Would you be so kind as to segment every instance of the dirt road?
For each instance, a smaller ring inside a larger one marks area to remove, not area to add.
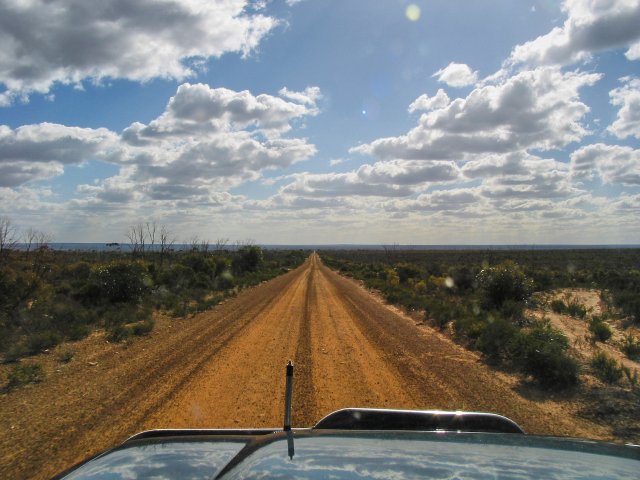
[[[282,425],[285,362],[292,358],[296,368],[293,409],[293,426],[309,426],[333,410],[348,406],[492,411],[509,416],[529,432],[536,433],[607,438],[609,431],[569,414],[569,407],[556,402],[537,403],[520,396],[506,375],[498,375],[481,363],[476,355],[456,345],[438,333],[385,306],[353,281],[346,279],[325,267],[315,253],[300,268],[245,292],[214,309],[189,319],[160,321],[151,336],[127,345],[106,344],[99,334],[77,344],[76,358],[63,368],[50,359],[47,381],[0,397],[0,478],[44,478],[143,429],[170,427],[273,427]]]

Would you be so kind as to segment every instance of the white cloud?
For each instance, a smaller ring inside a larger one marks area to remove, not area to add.
[[[580,148],[571,154],[571,168],[572,176],[578,180],[592,180],[595,171],[605,184],[622,184],[632,186],[640,186],[640,150],[625,146],[609,145],[598,143]]]
[[[443,89],[439,89],[434,97],[430,97],[426,94],[423,94],[410,104],[408,111],[411,113],[422,110],[427,111],[438,109],[446,107],[450,103],[450,99],[446,93]]]
[[[567,65],[589,58],[592,53],[613,48],[630,47],[626,54],[629,59],[637,59],[639,52],[638,41],[640,37],[640,0],[564,0],[563,10],[568,16],[562,27],[555,27],[548,33],[514,48],[507,62],[509,64],[546,65]]]
[[[432,76],[437,77],[438,81],[446,84],[452,87],[463,87],[471,85],[477,82],[478,78],[478,75],[477,71],[472,71],[469,65],[451,62],[448,66],[435,72]]]
[[[368,154],[383,160],[392,159],[451,159],[462,160],[470,156],[485,153],[505,153],[533,148],[544,150],[560,148],[572,142],[581,140],[588,132],[580,122],[589,109],[579,98],[579,89],[586,85],[593,85],[601,75],[575,72],[564,73],[554,68],[540,68],[535,70],[522,72],[504,80],[499,85],[486,85],[475,89],[464,99],[456,99],[446,107],[423,114],[418,126],[401,136],[377,139],[371,143],[352,148],[352,152]]]
[[[106,129],[96,129],[72,127],[49,123],[20,126],[14,130],[6,126],[0,125],[0,186],[16,186],[31,181],[49,178],[63,173],[63,165],[80,164],[92,159],[114,162],[121,160],[123,152],[118,143],[118,138],[116,134]]]
[[[627,59],[632,61],[640,59],[640,41],[638,41],[630,46],[625,55]]]
[[[87,2],[83,0],[33,0],[26,2],[4,1],[0,3],[0,82],[8,89],[0,95],[0,105],[8,105],[17,98],[25,101],[32,92],[47,94],[55,83],[78,84],[85,80],[99,82],[107,78],[119,78],[137,81],[147,81],[154,78],[183,79],[190,76],[210,58],[229,52],[247,54],[256,48],[261,40],[278,23],[275,19],[253,11],[248,13],[248,0],[165,0],[160,2],[151,0]]]
[[[640,139],[640,78],[632,78],[626,77],[622,79],[624,85],[610,92],[611,104],[620,107],[615,121],[606,129],[620,139],[632,136]]]
[[[65,164],[78,164],[95,159],[121,166],[120,174],[97,185],[83,186],[78,191],[99,201],[124,203],[149,198],[157,200],[167,199],[181,192],[201,199],[246,181],[258,179],[264,170],[284,168],[315,155],[316,147],[299,138],[283,138],[282,134],[291,130],[292,123],[304,117],[316,115],[318,111],[314,103],[299,97],[303,104],[264,94],[255,96],[248,91],[238,92],[226,89],[215,89],[205,85],[183,84],[170,100],[165,111],[148,125],[136,123],[125,129],[121,136],[106,129],[79,128],[53,124],[25,125],[14,130],[0,125],[0,168],[3,186],[13,186],[61,174]],[[318,96],[319,92],[314,88],[305,90]]]
[[[450,212],[464,210],[477,205],[483,200],[477,189],[469,188],[455,188],[457,189],[438,190],[428,193],[421,194],[415,199],[398,200],[390,202],[386,207],[388,211],[408,211],[431,212],[445,211]]]
[[[312,106],[316,107],[315,106],[319,99],[322,97],[321,92],[319,87],[307,87],[304,91],[300,92],[292,91],[284,87],[277,93],[281,96],[290,100]]]

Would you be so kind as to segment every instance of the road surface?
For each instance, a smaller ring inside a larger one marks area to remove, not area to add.
[[[346,406],[489,411],[509,416],[530,433],[607,438],[607,430],[571,415],[555,402],[535,402],[520,396],[505,374],[497,374],[479,361],[478,356],[451,342],[448,338],[387,306],[351,279],[346,279],[324,266],[314,253],[301,267],[243,293],[211,310],[188,319],[160,322],[152,335],[128,345],[105,344],[103,337],[90,337],[66,370],[58,369],[43,382],[0,397],[0,476],[8,478],[45,478],[144,429],[171,427],[277,427],[283,424],[285,365],[290,358],[295,365],[293,427],[311,426],[329,412]]]

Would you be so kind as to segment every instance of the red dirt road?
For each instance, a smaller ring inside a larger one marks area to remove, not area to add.
[[[323,266],[314,253],[303,266],[271,281],[248,290],[212,310],[190,319],[160,320],[152,335],[128,346],[107,344],[99,334],[76,344],[76,358],[63,368],[49,360],[51,372],[43,383],[0,396],[0,478],[46,478],[96,452],[106,448],[143,429],[170,427],[270,427],[282,424],[284,388],[284,365],[291,358],[295,366],[293,426],[310,426],[331,411],[347,406],[491,411],[510,417],[531,433],[609,438],[609,431],[570,414],[572,405],[552,402],[539,403],[523,398],[514,389],[515,382],[483,365],[477,357],[428,327],[418,327],[413,320],[387,307],[360,286]]]

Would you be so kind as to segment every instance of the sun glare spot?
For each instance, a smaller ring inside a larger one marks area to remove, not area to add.
[[[364,108],[361,112],[361,113],[364,117],[367,113],[367,112]]]
[[[411,21],[415,21],[419,20],[421,13],[420,7],[414,4],[410,4],[406,9],[405,14],[407,18]]]

